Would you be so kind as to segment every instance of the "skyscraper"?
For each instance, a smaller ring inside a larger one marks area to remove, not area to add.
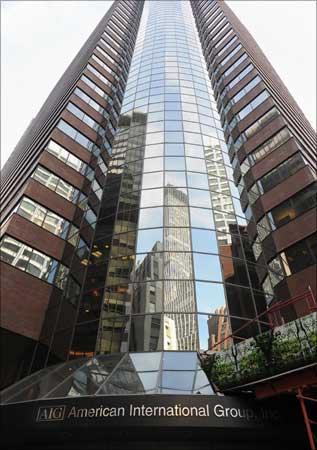
[[[3,388],[40,369],[44,369],[42,386],[25,394],[27,399],[130,394],[214,394],[214,390],[199,365],[196,352],[227,350],[234,343],[265,331],[267,326],[256,318],[271,305],[299,294],[310,288],[316,292],[314,276],[316,264],[314,149],[314,132],[287,90],[252,38],[225,4],[219,1],[145,1],[115,1],[65,73],[19,143],[4,169],[4,226],[1,241],[1,260],[5,290],[2,321],[3,341],[7,350],[3,354]],[[9,400],[23,399],[23,389],[16,392],[14,386],[3,394]],[[55,382],[45,382],[46,370],[58,363]],[[296,307],[287,313],[297,315]]]

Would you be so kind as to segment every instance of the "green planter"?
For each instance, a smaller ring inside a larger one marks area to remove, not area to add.
[[[244,341],[238,344],[234,345],[228,350],[203,356],[202,361],[202,366],[210,380],[221,390],[223,390],[282,373],[292,369],[307,365],[317,361],[317,312],[311,314]]]

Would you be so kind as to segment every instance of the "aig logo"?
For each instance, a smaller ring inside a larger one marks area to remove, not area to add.
[[[43,421],[60,421],[64,420],[66,406],[53,406],[51,407],[40,407],[38,410],[36,421],[38,422]]]

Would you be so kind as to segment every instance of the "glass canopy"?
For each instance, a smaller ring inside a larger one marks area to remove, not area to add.
[[[43,369],[25,378],[1,392],[1,403],[5,404],[50,398],[113,395],[158,394],[184,394],[188,395],[195,394],[215,395],[215,392],[202,368],[196,352],[154,352],[101,355],[90,358],[70,361]]]

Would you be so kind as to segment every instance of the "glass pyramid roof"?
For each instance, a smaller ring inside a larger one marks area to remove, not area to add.
[[[1,403],[5,404],[45,399],[87,396],[119,395],[154,394],[202,394],[215,395],[215,392],[201,366],[200,361],[196,352],[169,351],[170,352],[120,353],[108,355],[100,355],[90,358],[73,360],[43,369],[25,378],[4,390],[0,393]]]

